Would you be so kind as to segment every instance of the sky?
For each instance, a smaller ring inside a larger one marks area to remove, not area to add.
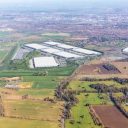
[[[82,9],[90,7],[118,7],[116,8],[121,7],[128,7],[128,0],[0,0],[0,8],[7,8],[5,9],[14,8],[26,8],[31,9],[29,8],[33,9],[32,8],[45,10],[49,9],[53,10],[51,9]]]

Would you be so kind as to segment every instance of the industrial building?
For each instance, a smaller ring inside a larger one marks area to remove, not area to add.
[[[30,60],[31,66],[31,68],[36,68],[49,67],[54,67],[59,66],[59,65],[54,58],[55,57],[36,57]]]
[[[128,54],[128,47],[124,49],[123,48],[123,52],[127,54]]]
[[[59,48],[52,48],[52,46],[47,46],[43,44],[42,45],[38,44],[26,44],[25,47],[31,48],[35,50],[39,50],[44,53],[50,54],[56,56],[62,57],[66,59],[71,59],[75,58],[73,59],[80,58],[85,57],[81,55],[81,56],[74,53],[70,53],[69,51],[60,50]]]
[[[84,56],[91,55],[101,55],[101,53],[96,51],[85,49],[69,45],[65,44],[62,44],[57,42],[45,42],[41,44],[25,44],[25,48],[26,47],[36,50],[39,50],[44,53],[51,54],[51,55],[56,56],[62,57],[66,59],[74,59],[83,58]]]
[[[62,49],[65,50],[70,50],[70,52],[73,51],[71,52],[80,53],[86,55],[99,55],[102,53],[91,50],[81,48],[69,45],[65,44],[63,44],[56,42],[45,42],[43,43],[49,46],[56,47],[57,49],[57,47]]]

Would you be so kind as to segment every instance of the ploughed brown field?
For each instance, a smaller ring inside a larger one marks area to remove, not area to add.
[[[88,65],[84,65],[80,67],[82,68],[79,69],[79,74],[84,75],[94,75],[107,74],[117,74],[121,73],[117,70],[115,71],[111,70],[113,71],[109,71],[103,67],[103,64],[92,64]]]
[[[128,75],[128,60],[124,60],[120,61],[112,62],[113,65],[119,69],[122,74],[124,74]]]
[[[98,106],[93,106],[93,108],[98,116],[101,120],[103,124],[106,128],[128,128],[128,120],[117,108],[113,106],[101,105],[96,105]]]

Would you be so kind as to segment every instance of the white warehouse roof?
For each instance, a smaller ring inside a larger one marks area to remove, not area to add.
[[[65,49],[69,50],[80,53],[90,55],[94,55],[92,54],[96,55],[100,55],[102,53],[91,50],[81,48],[69,45],[65,44],[63,44],[56,42],[45,42],[43,43],[51,46],[56,46],[56,47]]]
[[[55,67],[59,65],[55,60],[54,57],[35,57],[33,60],[33,61],[35,68],[46,67]]]
[[[84,56],[80,56],[73,53],[67,52],[69,51],[64,51],[56,48],[52,48],[52,45],[48,46],[37,44],[25,44],[25,46],[33,49],[40,50],[43,52],[49,53],[55,55],[63,57],[68,59],[69,58],[80,58]],[[59,44],[61,43],[53,42],[53,44]],[[73,46],[68,45],[71,47]],[[66,48],[66,45],[65,46]]]
[[[41,49],[41,51],[46,52],[51,54],[59,52],[62,52],[60,50],[49,47],[48,49]]]
[[[81,56],[67,52],[63,51],[59,52],[53,54],[69,59],[67,58],[82,58],[84,56]]]
[[[123,48],[123,52],[127,52],[128,54],[128,47],[124,49]]]
[[[85,49],[81,48],[74,48],[73,51],[81,53],[90,55],[95,54],[96,55],[100,55],[101,53],[90,50]]]
[[[57,42],[53,42],[51,41],[49,42],[43,42],[46,44],[52,45],[56,45],[61,44]]]
[[[34,44],[25,44],[25,46],[30,48],[38,50],[43,49],[47,49],[48,47],[40,45],[41,44],[36,44],[32,43]]]

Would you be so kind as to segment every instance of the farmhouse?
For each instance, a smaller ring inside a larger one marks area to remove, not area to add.
[[[48,67],[54,67],[59,66],[59,65],[54,58],[55,57],[37,57],[33,58],[31,61],[30,59],[31,67],[31,68],[35,68]]]
[[[20,88],[16,85],[9,84],[11,85],[8,84],[4,86],[6,87],[4,88],[11,89],[17,89]]]

